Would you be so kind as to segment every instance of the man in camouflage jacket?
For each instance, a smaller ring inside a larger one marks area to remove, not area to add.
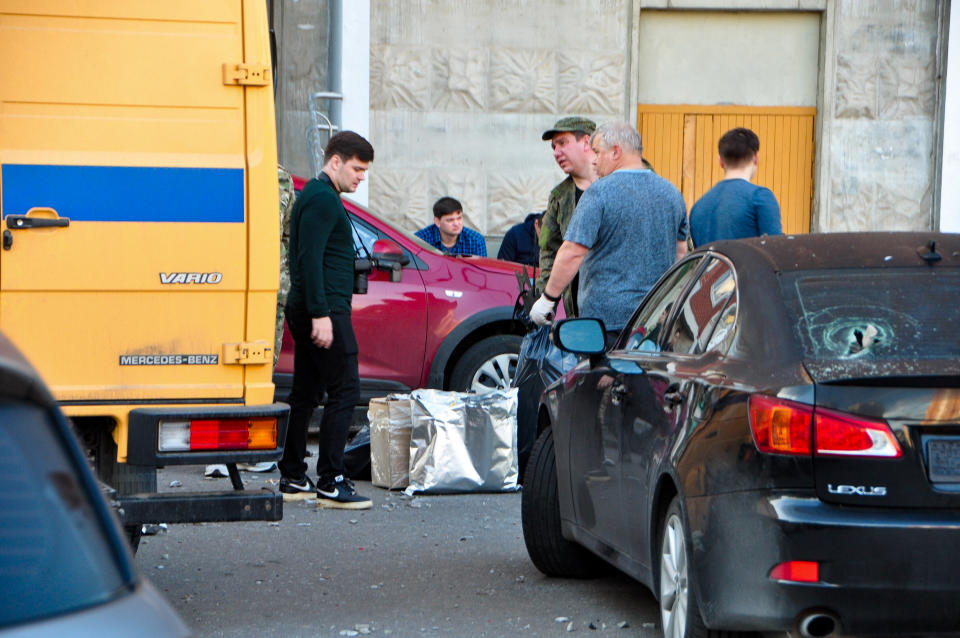
[[[287,263],[290,229],[290,213],[294,204],[295,194],[291,174],[282,166],[278,166],[279,194],[279,219],[281,234],[281,249],[280,280],[277,301],[274,359],[274,365],[276,365],[281,348],[284,322],[284,308],[290,287],[289,267]]]
[[[563,242],[563,237],[573,215],[580,196],[596,179],[593,164],[593,152],[590,146],[590,137],[596,129],[596,123],[584,117],[573,116],[562,118],[550,129],[543,133],[542,140],[551,142],[555,161],[568,176],[553,189],[549,197],[547,208],[543,216],[539,240],[540,246],[539,275],[536,286],[538,293],[543,291],[549,278],[557,251]],[[563,292],[564,307],[567,317],[577,316],[576,295],[577,280],[575,279]]]

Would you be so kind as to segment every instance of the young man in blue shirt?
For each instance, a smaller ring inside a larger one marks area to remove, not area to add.
[[[486,245],[483,236],[478,232],[463,226],[462,212],[463,208],[459,201],[451,197],[441,197],[433,206],[434,223],[422,229],[416,231],[415,235],[429,244],[447,254],[487,256]]]
[[[754,132],[746,128],[735,128],[722,136],[718,144],[719,160],[725,174],[724,178],[694,204],[690,213],[690,231],[694,245],[698,247],[717,240],[782,234],[780,208],[772,192],[768,189],[751,183],[758,169],[759,139]]]

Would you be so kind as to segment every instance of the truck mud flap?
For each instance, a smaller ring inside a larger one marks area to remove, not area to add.
[[[266,489],[259,491],[197,492],[181,494],[162,493],[125,495],[118,498],[120,507],[116,512],[124,525],[147,523],[186,523],[242,521],[278,521],[282,520],[283,506],[282,494]]]

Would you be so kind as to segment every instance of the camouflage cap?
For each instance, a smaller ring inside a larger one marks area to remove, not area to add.
[[[551,139],[556,133],[565,132],[582,132],[591,135],[595,132],[597,126],[595,122],[587,118],[579,116],[568,116],[558,120],[552,128],[544,132],[542,136],[542,140],[546,141]]]

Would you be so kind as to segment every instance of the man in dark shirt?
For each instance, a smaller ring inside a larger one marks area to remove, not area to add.
[[[318,506],[348,509],[368,509],[372,500],[357,494],[353,485],[344,475],[343,453],[355,406],[359,399],[358,348],[351,321],[351,306],[354,281],[354,248],[351,223],[340,199],[341,194],[356,191],[374,157],[374,150],[367,140],[350,130],[333,135],[325,150],[325,161],[320,175],[306,184],[291,213],[288,259],[291,285],[285,309],[286,319],[295,343],[293,384],[289,399],[291,410],[284,454],[279,464],[281,474],[280,489],[286,501],[316,496]],[[307,475],[306,444],[308,424],[325,390],[327,395],[320,427],[316,493]]]
[[[689,219],[691,236],[695,246],[699,247],[713,241],[781,234],[780,208],[772,192],[768,189],[751,183],[757,171],[759,154],[759,138],[752,130],[745,128],[735,128],[724,134],[718,142],[719,161],[724,171],[724,178],[698,200],[691,209]]]
[[[505,234],[497,255],[497,259],[512,261],[536,267],[539,261],[539,246],[538,242],[542,213],[529,213],[524,221],[511,227]]]

